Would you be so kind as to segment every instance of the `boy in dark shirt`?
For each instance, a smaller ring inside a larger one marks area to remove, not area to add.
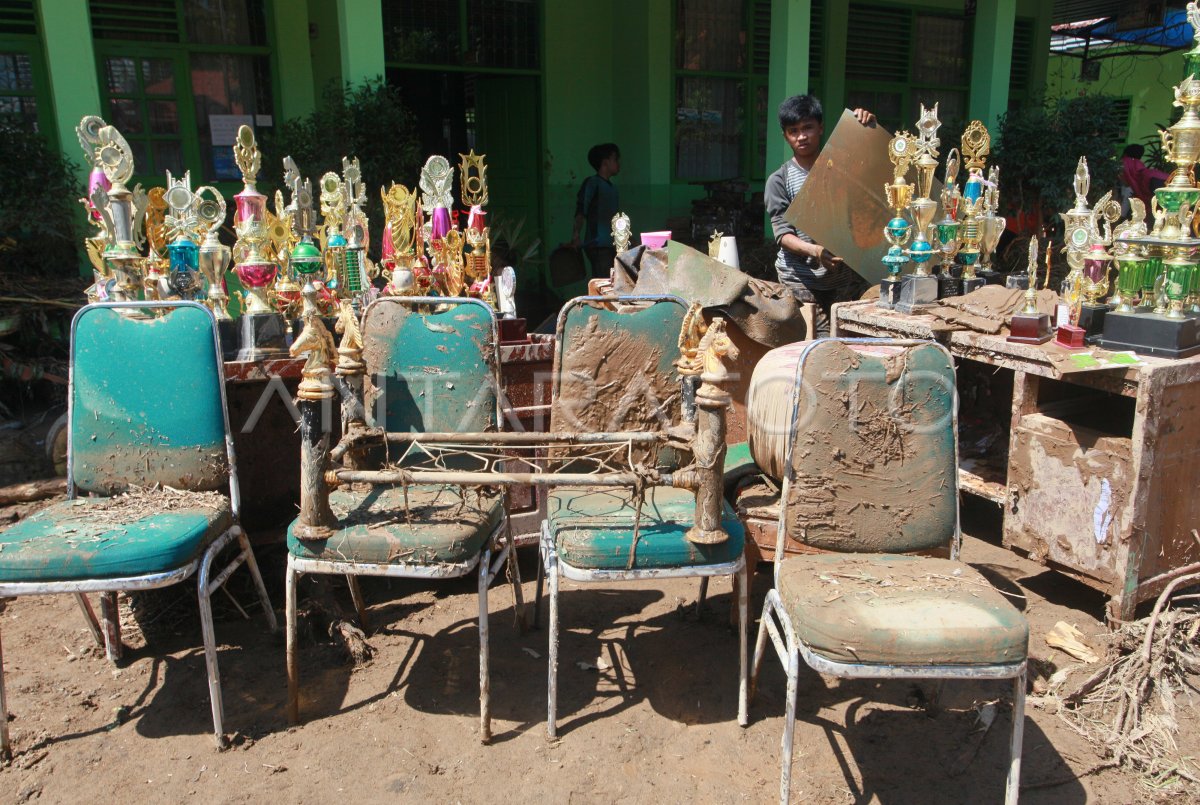
[[[834,302],[854,298],[865,289],[841,259],[800,231],[784,218],[785,212],[805,182],[820,152],[823,133],[823,110],[819,100],[809,95],[798,95],[786,99],[779,107],[779,123],[794,156],[768,177],[764,192],[766,210],[771,219],[774,237],[780,248],[775,265],[779,282],[796,290],[800,299],[817,304],[816,337],[829,335],[830,309]],[[863,109],[854,109],[854,115],[862,125],[875,125],[875,115]]]
[[[615,259],[615,250],[610,225],[619,208],[618,190],[609,180],[620,172],[620,152],[618,146],[612,142],[593,146],[588,152],[588,161],[596,173],[585,180],[578,192],[571,245],[577,248],[581,246],[587,253],[593,277],[608,277]],[[584,229],[584,240],[580,240],[580,229]]]

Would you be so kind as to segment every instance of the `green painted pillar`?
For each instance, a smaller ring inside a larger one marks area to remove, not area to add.
[[[382,14],[382,0],[337,0],[341,73],[342,81],[347,84],[359,84],[367,80],[385,77],[385,65]]]
[[[1016,0],[977,0],[973,34],[973,52],[969,109],[971,118],[982,120],[993,133],[997,131],[999,117],[1007,111],[1016,6]]]
[[[301,117],[309,114],[315,110],[315,98],[312,56],[310,45],[308,8],[306,3],[289,0],[272,0],[272,13],[274,33],[274,51],[279,80],[276,84],[280,92],[279,105],[283,119]]]
[[[38,23],[53,105],[60,150],[77,165],[79,176],[85,181],[91,167],[86,164],[74,130],[84,115],[102,115],[100,91],[87,0],[38,0]]]
[[[809,79],[811,0],[772,0],[771,17],[770,63],[768,85],[768,119],[766,123],[768,136],[766,173],[770,173],[791,156],[791,150],[779,133],[776,111],[781,102],[792,95],[810,92]]]
[[[836,121],[846,106],[846,84],[845,77],[847,44],[849,31],[849,4],[841,2],[830,2],[826,0],[824,8],[825,41],[823,50],[824,58],[821,66],[822,86],[818,95],[826,111],[826,119]],[[827,128],[826,136],[832,133],[832,128]]]

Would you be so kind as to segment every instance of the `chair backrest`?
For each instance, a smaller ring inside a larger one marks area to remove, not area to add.
[[[606,432],[662,430],[680,421],[680,384],[675,362],[679,358],[678,339],[687,307],[681,298],[670,296],[633,296],[629,297],[578,297],[568,302],[559,314],[552,386],[551,432]]]
[[[199,303],[122,303],[89,305],[78,312],[73,320],[70,365],[68,473],[72,490],[107,495],[119,493],[133,486],[162,485],[191,490],[214,490],[230,482],[236,508],[236,490],[228,470],[234,461],[224,399],[223,368],[213,315]]]
[[[839,552],[909,552],[948,546],[955,552],[959,541],[955,378],[952,358],[944,348],[934,343],[873,339],[824,339],[812,342],[799,358],[793,390],[793,421],[784,478],[776,562],[781,561],[786,533],[814,547]]]
[[[363,359],[366,365],[366,388],[367,414],[372,424],[393,432],[489,432],[499,428],[497,329],[494,312],[481,300],[458,298],[382,297],[367,307],[362,319]]]

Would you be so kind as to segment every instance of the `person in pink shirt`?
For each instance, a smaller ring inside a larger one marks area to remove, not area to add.
[[[1130,144],[1123,150],[1120,177],[1121,183],[1131,189],[1132,195],[1142,200],[1149,212],[1151,208],[1151,198],[1154,190],[1164,185],[1170,174],[1146,166],[1142,160],[1145,152],[1144,146],[1137,144]]]

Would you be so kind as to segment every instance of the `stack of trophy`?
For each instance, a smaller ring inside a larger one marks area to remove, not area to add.
[[[960,159],[958,149],[951,149],[947,157],[944,184],[940,196],[942,216],[935,224],[934,219],[939,205],[931,197],[940,144],[937,134],[940,124],[936,103],[931,110],[922,105],[917,136],[907,131],[898,132],[889,143],[889,156],[893,165],[893,181],[884,187],[893,216],[883,231],[891,247],[883,259],[888,275],[881,281],[879,306],[910,314],[920,312],[941,298],[969,293],[987,284],[1003,284],[1005,276],[993,270],[990,261],[1007,222],[997,212],[999,202],[998,169],[993,165],[985,180],[984,170],[990,149],[990,135],[981,121],[972,121],[964,132],[961,145],[968,176],[960,191],[956,183]],[[935,252],[942,257],[937,274],[931,268]],[[901,276],[903,266],[910,261],[915,265],[912,273]],[[909,169],[915,170],[915,186],[907,183]]]
[[[385,218],[381,257],[377,265],[368,256],[370,242],[365,187],[357,158],[343,158],[341,173],[328,172],[319,179],[321,225],[317,224],[312,187],[289,156],[283,159],[283,185],[290,197],[285,207],[283,190],[275,192],[273,212],[256,186],[262,159],[251,127],[241,126],[232,150],[243,179],[243,190],[234,196],[236,241],[231,249],[219,241],[227,210],[224,198],[214,187],[191,188],[190,172],[178,180],[168,172],[165,188],[128,187],[134,173],[132,151],[123,136],[97,116],[82,119],[76,133],[92,167],[84,204],[97,231],[84,241],[95,276],[88,292],[89,302],[178,299],[202,301],[217,317],[228,357],[246,361],[286,356],[295,318],[307,311],[329,316],[348,306],[357,314],[378,295],[468,296],[483,299],[498,309],[511,331],[522,330],[514,306],[515,272],[511,266],[493,265],[485,208],[488,201],[485,155],[460,154],[460,197],[463,215],[452,214],[454,170],[445,157],[431,156],[420,173],[421,196],[396,183],[381,189]],[[230,262],[242,287],[240,331],[231,316],[225,281]],[[461,231],[456,221],[465,218]]]

